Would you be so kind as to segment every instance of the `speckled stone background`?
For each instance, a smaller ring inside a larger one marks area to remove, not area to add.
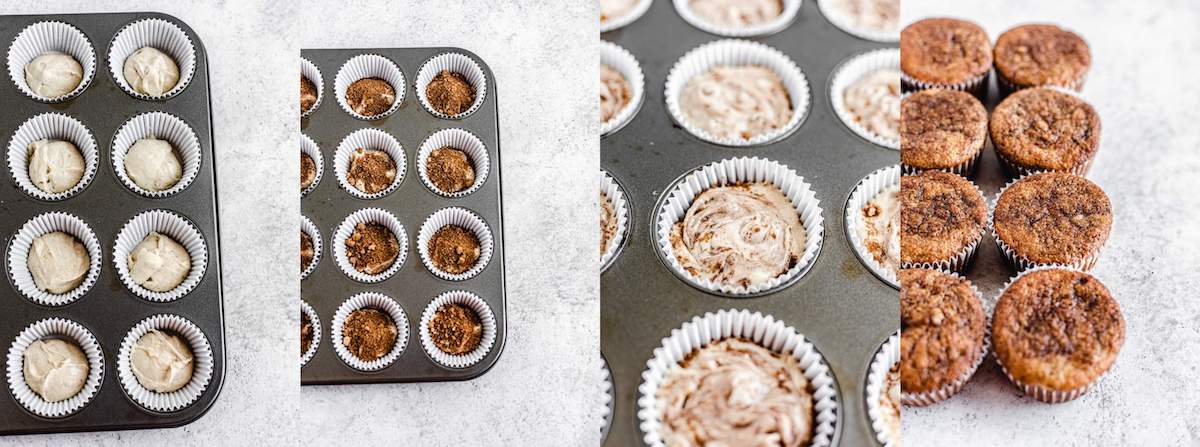
[[[964,1],[903,0],[904,24],[932,15],[972,19],[985,28],[993,40],[1010,27],[1027,22],[1054,22],[1080,33],[1091,45],[1094,62],[1082,95],[1098,109],[1102,119],[1101,148],[1089,176],[1109,194],[1115,210],[1115,226],[1094,273],[1120,301],[1127,325],[1126,343],[1115,365],[1088,395],[1067,404],[1049,405],[1025,397],[1007,381],[990,356],[961,394],[930,408],[905,408],[903,418],[904,444],[927,446],[950,445],[1200,445],[1200,406],[1194,381],[1200,369],[1200,231],[1195,230],[1200,208],[1195,179],[1200,166],[1200,78],[1196,74],[1200,54],[1200,2],[1161,0],[1132,2],[1011,0],[1002,2],[982,0]],[[980,259],[969,275],[990,300],[1012,273],[1002,263],[989,237],[983,244]],[[991,199],[1003,182],[992,152],[986,153],[980,183]]]

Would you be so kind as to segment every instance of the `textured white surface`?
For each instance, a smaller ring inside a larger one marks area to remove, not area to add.
[[[1193,179],[1200,170],[1200,107],[1200,79],[1195,74],[1200,65],[1200,3],[1164,0],[1134,2],[1013,0],[1004,2],[977,0],[968,1],[904,0],[904,24],[926,16],[953,16],[978,21],[993,39],[1010,27],[1027,22],[1056,22],[1081,34],[1090,43],[1094,62],[1082,95],[1098,109],[1102,119],[1101,149],[1089,176],[1113,199],[1115,226],[1094,273],[1120,301],[1127,325],[1126,343],[1115,365],[1090,393],[1073,402],[1051,406],[1020,395],[989,358],[961,394],[931,408],[904,408],[903,427],[905,445],[1200,445],[1200,400],[1195,399],[1195,376],[1200,367],[1200,302],[1195,297],[1200,285],[1200,233],[1194,228],[1200,212]],[[1005,269],[989,239],[981,257],[992,261],[976,264],[970,276],[989,299],[994,298],[1004,275],[981,274],[985,271]],[[981,178],[986,194],[996,193],[1000,180],[993,154],[989,151],[982,169],[991,171]]]

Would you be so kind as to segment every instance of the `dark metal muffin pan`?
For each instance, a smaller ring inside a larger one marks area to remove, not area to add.
[[[603,34],[601,39],[621,45],[636,57],[646,77],[644,106],[626,127],[601,139],[601,166],[619,181],[632,205],[627,243],[601,277],[602,321],[600,346],[612,370],[616,399],[612,427],[605,442],[609,446],[643,445],[636,403],[642,373],[662,339],[693,317],[722,309],[743,308],[775,316],[803,333],[822,353],[838,383],[841,410],[833,445],[858,446],[877,445],[863,399],[864,378],[876,350],[899,326],[898,291],[875,277],[856,257],[844,230],[844,209],[850,192],[863,177],[880,168],[899,163],[899,152],[872,144],[843,125],[830,105],[828,83],[834,68],[848,57],[871,49],[895,46],[859,39],[836,28],[821,14],[815,1],[805,1],[794,23],[777,34],[754,39],[781,51],[798,64],[808,80],[812,94],[807,118],[793,134],[774,143],[746,148],[730,148],[704,142],[674,123],[665,105],[664,84],[672,65],[691,49],[724,37],[706,33],[684,22],[669,1],[656,1],[645,15],[628,26]],[[678,279],[656,253],[654,227],[655,205],[677,177],[709,163],[740,156],[756,156],[778,161],[797,171],[813,187],[823,211],[825,233],[822,249],[807,273],[791,285],[760,297],[729,298],[699,290]]]
[[[206,413],[223,389],[225,354],[219,234],[207,55],[199,36],[183,21],[157,12],[107,14],[0,16],[0,40],[7,49],[17,34],[27,26],[45,20],[58,20],[75,26],[87,36],[97,53],[97,68],[93,82],[79,96],[59,104],[43,104],[23,95],[5,71],[0,82],[0,97],[5,105],[0,115],[0,134],[6,148],[17,128],[30,117],[51,111],[70,115],[85,124],[96,139],[99,156],[97,171],[91,184],[74,197],[54,203],[35,200],[17,186],[5,163],[0,181],[0,237],[4,238],[6,287],[0,287],[0,338],[5,354],[18,334],[33,322],[52,317],[70,318],[95,334],[104,355],[104,375],[98,394],[76,414],[52,420],[32,414],[17,402],[6,382],[0,394],[0,435],[177,427],[195,421]],[[117,356],[122,340],[133,326],[149,316],[166,313],[182,316],[199,327],[208,339],[214,356],[213,376],[201,396],[191,405],[173,413],[157,413],[140,407],[125,394],[117,374]],[[81,217],[95,232],[102,248],[101,272],[95,286],[75,302],[58,308],[38,305],[24,297],[12,282],[6,256],[17,231],[30,219],[48,211],[62,211]],[[203,277],[194,290],[173,302],[159,304],[137,297],[121,282],[113,263],[113,247],[119,229],[138,213],[161,208],[184,216],[202,233],[210,260]],[[113,137],[121,125],[134,116],[148,111],[164,111],[180,118],[193,128],[200,144],[202,156],[198,175],[186,189],[170,197],[155,199],[144,197],[126,188],[114,173],[111,155]],[[118,87],[107,67],[108,47],[113,35],[124,25],[143,18],[159,18],[173,22],[186,32],[196,48],[196,69],[190,84],[178,95],[163,101],[142,101],[127,94]]]
[[[323,340],[313,358],[300,370],[302,385],[470,380],[487,372],[500,357],[506,337],[506,296],[501,202],[500,149],[495,78],[487,64],[471,52],[457,48],[439,48],[301,50],[301,55],[318,67],[324,80],[322,100],[316,111],[301,121],[302,132],[316,142],[325,160],[321,183],[301,200],[302,212],[320,230],[324,249],[317,267],[301,284],[302,299],[313,307],[321,320]],[[374,372],[359,371],[346,364],[334,351],[331,325],[334,314],[343,302],[360,292],[379,292],[395,300],[404,309],[410,334],[404,352],[389,366]],[[443,367],[430,358],[420,343],[420,318],[429,302],[439,295],[450,290],[471,291],[487,302],[496,318],[497,334],[493,347],[481,361],[466,368]],[[377,284],[364,284],[349,278],[335,263],[332,237],[338,225],[354,211],[370,207],[383,208],[397,217],[405,229],[409,242],[405,261],[396,274]],[[453,206],[469,209],[483,219],[492,231],[494,246],[491,261],[477,276],[463,281],[442,280],[426,269],[416,248],[417,234],[426,218],[438,210]],[[375,128],[394,136],[403,147],[408,167],[398,188],[381,198],[372,200],[356,199],[339,186],[333,167],[336,148],[347,135],[362,128]],[[420,146],[433,132],[457,127],[475,134],[487,148],[490,165],[488,176],[478,190],[462,198],[444,198],[425,186],[419,176],[416,157]],[[415,82],[420,66],[435,55],[454,51],[471,57],[484,70],[488,84],[482,107],[462,119],[440,119],[425,109],[417,99]],[[347,60],[361,54],[378,54],[391,60],[402,70],[407,85],[400,108],[385,118],[372,121],[358,120],[340,108],[333,85],[337,72]]]

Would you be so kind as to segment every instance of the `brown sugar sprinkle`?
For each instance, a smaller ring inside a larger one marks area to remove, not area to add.
[[[456,148],[447,146],[431,151],[426,162],[426,175],[438,190],[448,193],[455,193],[469,188],[475,181],[475,172],[472,162],[465,152]]]
[[[302,191],[310,187],[316,179],[316,174],[317,170],[315,161],[307,154],[301,153],[300,186]]]
[[[399,243],[396,236],[383,224],[372,222],[370,223],[359,223],[345,243],[348,259],[352,266],[359,272],[370,275],[375,275],[383,272],[390,268],[397,258],[399,253]]]
[[[388,188],[395,180],[397,173],[396,164],[389,154],[380,150],[370,150],[358,147],[351,155],[350,165],[347,171],[347,182],[358,190],[368,194],[375,194]]]
[[[346,102],[354,112],[364,116],[375,116],[390,110],[395,100],[395,91],[391,85],[379,78],[364,78],[354,82],[346,89]]]
[[[479,240],[473,232],[457,225],[446,225],[438,230],[429,240],[428,247],[431,261],[437,269],[452,274],[460,274],[472,268],[479,259],[481,252]]]
[[[317,90],[314,83],[302,75],[300,76],[300,107],[302,112],[309,110],[310,108],[314,106],[317,100]]]
[[[300,269],[302,273],[305,270],[313,260],[315,256],[315,252],[314,243],[311,237],[302,230],[300,233]]]
[[[470,308],[457,304],[445,304],[438,309],[428,325],[431,340],[441,351],[453,355],[462,355],[472,352],[480,345],[483,327],[479,316]]]
[[[343,334],[342,342],[352,355],[361,360],[369,362],[376,360],[388,354],[396,344],[398,331],[395,324],[389,315],[375,308],[363,308],[351,312],[345,321],[342,330]]]
[[[310,348],[314,338],[313,327],[306,314],[305,315],[302,311],[300,315],[301,325],[301,356],[303,356]]]
[[[443,70],[435,76],[426,88],[426,96],[431,106],[436,110],[447,115],[454,116],[466,112],[474,103],[476,93],[475,89],[462,74]]]

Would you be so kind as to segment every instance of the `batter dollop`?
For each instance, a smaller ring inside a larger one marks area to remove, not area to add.
[[[689,80],[682,90],[679,102],[684,120],[691,125],[700,128],[717,138],[749,140],[756,136],[783,128],[791,118],[793,111],[789,95],[779,75],[766,66],[718,66]]]

